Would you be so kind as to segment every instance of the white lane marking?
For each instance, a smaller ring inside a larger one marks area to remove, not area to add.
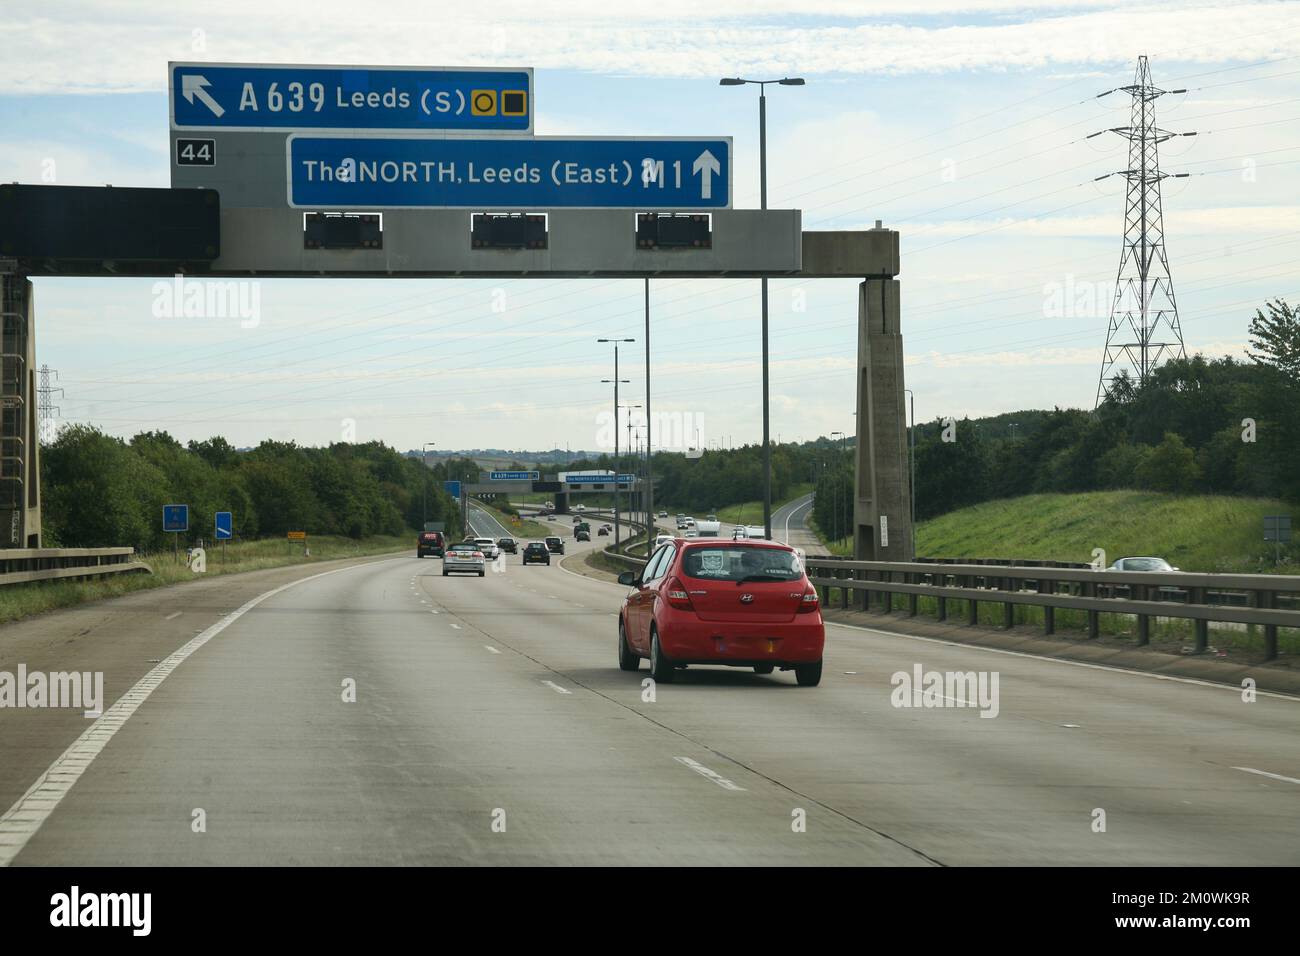
[[[461,625],[454,623],[450,623],[450,626],[454,629],[461,629]]]
[[[741,787],[712,770],[689,757],[675,756],[674,759],[725,789],[733,791],[746,792],[745,788]]]
[[[176,611],[166,616],[164,620],[172,620],[182,615],[182,611]]]
[[[440,614],[439,610],[435,609],[431,609],[431,613],[436,614]]]
[[[570,695],[572,692],[560,686],[549,680],[542,680],[541,683],[549,687],[558,693],[566,695]]]
[[[490,645],[484,645],[485,649],[494,654],[501,654],[500,650]]]
[[[1245,772],[1259,775],[1278,780],[1295,784],[1300,785],[1300,779],[1298,779],[1253,768],[1243,767],[1233,767],[1233,769]]]
[[[167,677],[184,661],[245,614],[267,599],[299,585],[325,576],[370,565],[370,563],[318,573],[275,588],[252,599],[199,634],[163,660],[145,675],[74,741],[0,818],[0,867],[9,866],[116,733]]]
[[[1158,674],[1118,667],[1053,657],[1025,652],[965,643],[837,622],[828,622],[826,626],[839,627],[866,632],[892,638],[901,638],[969,650],[986,652],[1030,659],[1090,669],[1100,670],[1146,678],[1207,687],[1241,693],[1241,686],[1197,679]],[[1280,693],[1256,690],[1256,695],[1296,702],[1300,702],[1300,697]]]
[[[1060,725],[1064,728],[1077,729],[1081,727],[1081,725],[1070,723]]]

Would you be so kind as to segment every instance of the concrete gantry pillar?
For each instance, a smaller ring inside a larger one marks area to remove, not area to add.
[[[869,278],[859,285],[858,322],[857,443],[854,553],[857,560],[912,561],[911,494],[904,381],[904,358],[900,324],[900,286],[894,278]]]
[[[27,277],[0,263],[0,548],[37,548],[41,546],[41,531],[38,402],[35,360],[33,287]]]

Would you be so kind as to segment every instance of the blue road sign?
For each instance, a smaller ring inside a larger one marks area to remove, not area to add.
[[[182,504],[173,504],[163,506],[163,532],[188,532],[188,505]]]
[[[489,479],[495,481],[499,480],[508,481],[536,481],[540,479],[539,471],[491,471],[489,474]]]
[[[602,483],[628,483],[634,481],[637,476],[629,474],[616,475],[610,474],[584,474],[575,473],[567,475],[564,479],[566,483],[583,484]]]
[[[731,138],[587,138],[557,137],[470,139],[389,137],[335,137],[291,134],[287,143],[289,205],[294,207],[364,209],[454,207],[497,209],[624,207],[679,210],[727,208],[731,205],[732,147]]]
[[[444,490],[454,498],[459,498],[461,495],[461,481],[444,481],[443,484]]]
[[[532,131],[532,68],[505,69],[331,66],[272,64],[184,63],[169,63],[169,89],[173,129],[275,130],[312,129],[461,131],[526,134]]]
[[[218,540],[225,540],[233,538],[233,517],[231,512],[217,512],[215,515],[215,530],[214,537]]]

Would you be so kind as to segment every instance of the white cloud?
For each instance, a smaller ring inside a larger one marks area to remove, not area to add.
[[[535,3],[477,3],[472,16],[447,16],[447,6],[412,2],[390,3],[362,15],[351,0],[280,7],[240,0],[219,6],[172,4],[167,13],[120,3],[82,2],[65,9],[58,22],[37,13],[10,10],[0,35],[6,50],[6,68],[0,75],[0,93],[161,91],[167,59],[322,63],[525,63],[544,69],[574,69],[621,76],[706,77],[740,73],[899,74],[1123,63],[1133,58],[1133,38],[1171,58],[1210,63],[1260,59],[1295,51],[1300,43],[1300,5],[1260,3],[1215,7],[1197,3],[1134,6],[1091,0],[1070,3],[1064,15],[1050,15],[1060,7],[1007,0],[894,0],[871,4],[820,0],[810,7],[792,2],[733,0],[712,4],[704,11],[694,2],[604,4],[596,17],[587,3],[551,3],[541,16]],[[920,14],[946,14],[942,21],[897,22]],[[1001,14],[969,24],[951,24],[954,17]],[[813,23],[819,16],[850,20],[850,25]],[[804,18],[796,25],[769,21],[779,16]]]

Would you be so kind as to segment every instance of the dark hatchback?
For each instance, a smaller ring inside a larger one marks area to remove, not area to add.
[[[525,547],[522,558],[522,562],[525,566],[530,563],[542,563],[548,565],[550,564],[550,553],[545,544],[541,542],[531,542]]]
[[[518,549],[518,545],[514,538],[504,537],[497,540],[497,544],[503,553],[516,554]]]

